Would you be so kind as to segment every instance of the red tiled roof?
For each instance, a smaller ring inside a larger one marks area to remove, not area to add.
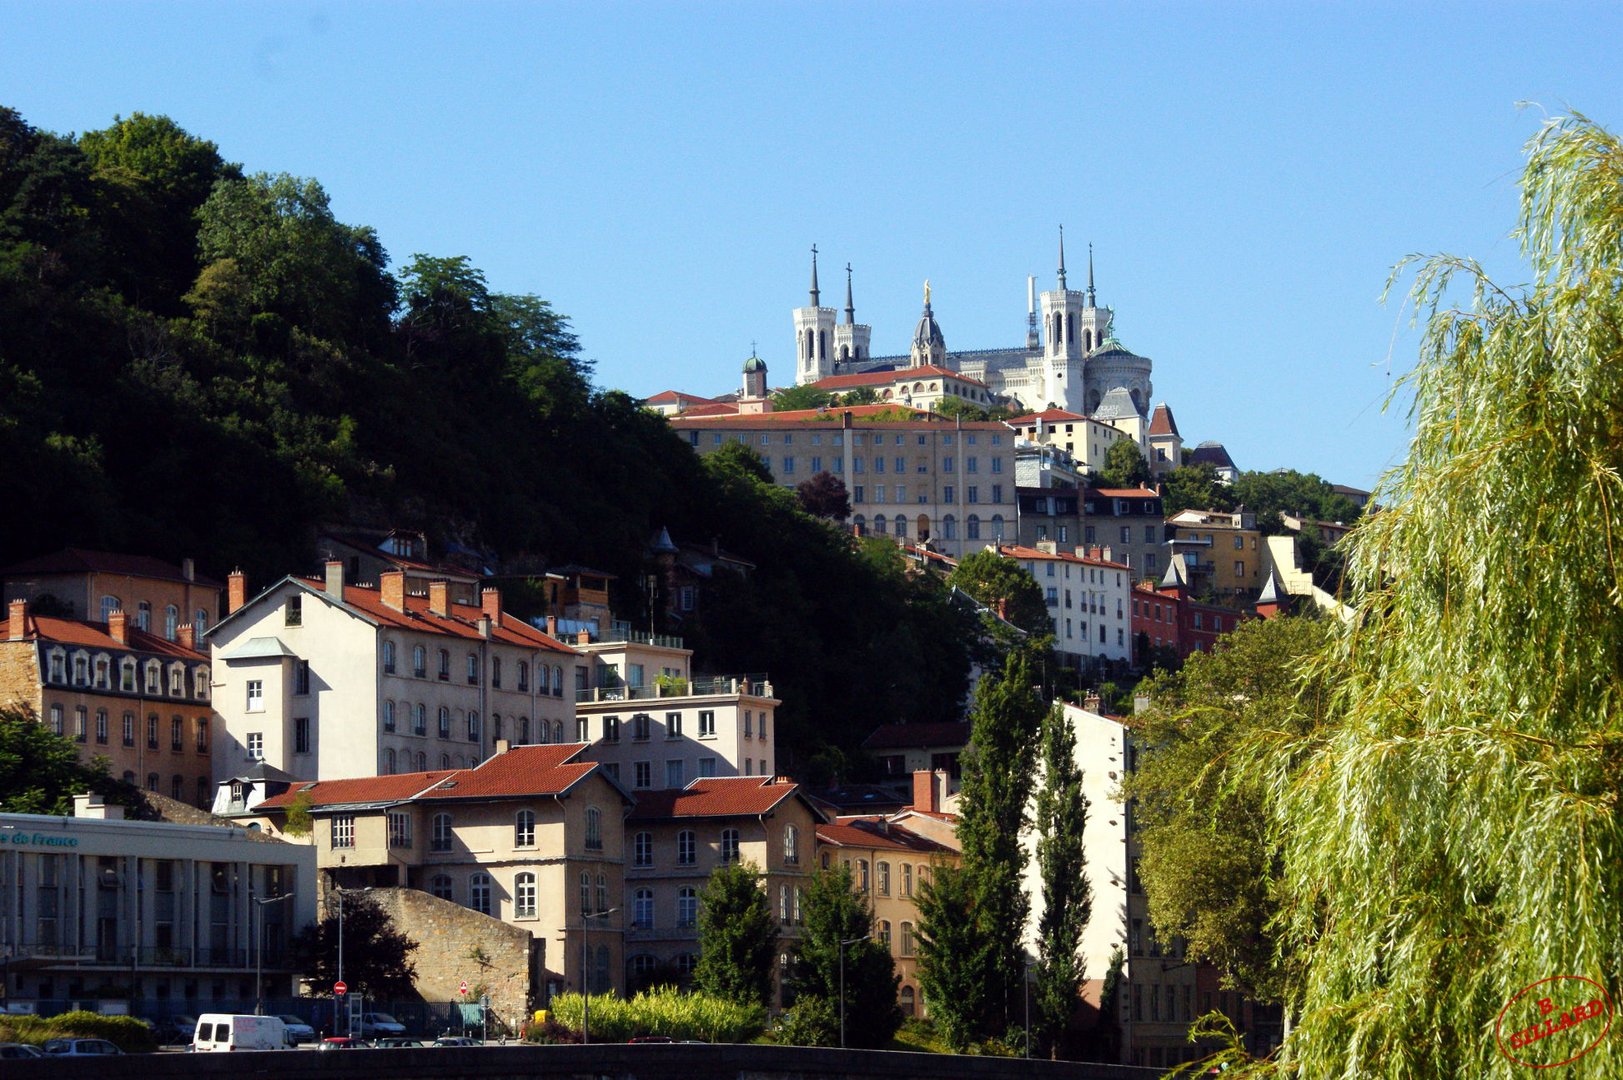
[[[1176,436],[1180,434],[1169,406],[1161,402],[1154,407],[1147,433],[1152,436],[1161,435],[1167,435]]]
[[[585,743],[547,744],[514,746],[504,753],[494,755],[474,768],[458,771],[419,797],[426,800],[508,797],[530,795],[543,796],[561,794],[599,767],[597,763],[573,760],[587,748]]]
[[[986,387],[986,382],[961,374],[957,371],[937,365],[922,365],[922,366],[844,375],[827,376],[812,385],[821,390],[837,390],[851,387],[872,386],[913,380],[925,377],[935,377],[948,378],[972,385]]]
[[[1050,422],[1060,421],[1064,422],[1083,421],[1088,420],[1087,416],[1056,408],[1046,410],[1010,419],[1006,422],[1011,426],[1016,426],[1034,424],[1039,421]]]
[[[842,414],[851,414],[855,427],[864,428],[864,424],[882,425],[887,429],[937,429],[956,424],[951,418],[894,402],[868,405],[835,406],[822,410],[793,410],[757,414],[713,416],[692,415],[685,413],[670,419],[671,426],[679,428],[686,422],[709,427],[726,425],[738,427],[817,424],[832,430],[840,430]],[[964,421],[961,426],[967,431],[992,430],[1007,432],[1009,427],[999,421]],[[911,414],[913,418],[906,420],[871,419],[877,414],[898,412]]]
[[[968,745],[971,725],[967,722],[942,722],[938,723],[892,723],[879,726],[860,744],[867,749],[897,749]]]
[[[1088,490],[1088,494],[1114,498],[1157,498],[1161,496],[1154,490],[1145,488],[1133,489],[1116,489],[1097,488]]]
[[[178,641],[171,641],[135,628],[132,618],[128,624],[128,644],[121,644],[112,638],[105,623],[35,615],[31,613],[26,618],[24,640],[40,640],[95,649],[135,651],[169,656],[189,660],[207,660],[209,656],[197,650],[184,648]],[[10,616],[0,621],[0,640],[9,640],[11,636]]]
[[[424,632],[443,634],[464,639],[481,640],[478,623],[484,612],[481,607],[449,602],[445,616],[430,612],[428,596],[410,595],[405,596],[405,611],[399,611],[384,604],[379,589],[350,585],[344,587],[344,599],[346,604],[381,624]],[[492,623],[491,640],[513,645],[574,655],[576,651],[513,615],[502,611],[500,620]],[[294,580],[325,596],[322,581],[300,578]]]
[[[1016,545],[1003,545],[998,548],[1000,554],[1006,557],[1018,559],[1047,560],[1061,560],[1095,566],[1129,569],[1127,564],[1096,558],[1081,556],[1067,552],[1048,553],[1038,549]]]
[[[0,569],[0,576],[7,577],[50,574],[74,574],[92,572],[182,582],[187,581],[181,567],[150,556],[96,551],[76,548],[66,548],[60,551],[22,561]],[[224,588],[223,583],[200,574],[193,579],[193,583],[212,588]]]
[[[644,400],[644,404],[661,404],[691,402],[695,404],[715,404],[714,399],[672,390],[666,390]]]
[[[685,418],[692,418],[739,415],[739,407],[736,403],[716,402],[710,402],[681,410],[679,416]]]
[[[406,801],[443,780],[468,770],[441,770],[368,777],[295,783],[285,791],[258,804],[255,809],[284,808],[303,792],[309,792],[312,808],[359,804],[399,802]]]
[[[881,817],[839,817],[834,824],[819,824],[816,828],[816,835],[819,842],[841,847],[881,849],[933,853],[944,852],[957,854],[952,849],[914,833],[900,826],[886,823]]]
[[[638,792],[629,820],[654,820],[666,818],[756,816],[769,812],[781,802],[797,793],[798,785],[791,781],[782,781],[772,777],[697,778],[685,788]]]

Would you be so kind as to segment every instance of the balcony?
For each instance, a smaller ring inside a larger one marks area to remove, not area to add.
[[[773,688],[765,673],[735,676],[702,676],[689,680],[685,691],[675,687],[662,687],[657,684],[647,684],[639,686],[609,686],[576,690],[575,697],[576,703],[601,703],[670,700],[688,697],[744,695],[762,697],[773,697]]]

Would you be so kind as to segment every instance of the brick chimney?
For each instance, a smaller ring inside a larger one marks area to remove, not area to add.
[[[115,642],[122,645],[126,645],[130,642],[128,636],[127,615],[121,610],[115,610],[109,613],[108,622],[108,632]]]
[[[481,605],[483,613],[494,623],[499,625],[501,618],[501,597],[500,590],[496,588],[484,588],[481,593]]]
[[[243,571],[238,569],[232,571],[228,578],[227,603],[227,613],[231,614],[240,609],[246,602],[247,579]]]
[[[380,600],[385,606],[397,611],[405,611],[405,573],[400,570],[388,570],[382,572],[379,577]]]
[[[25,640],[26,632],[26,624],[28,613],[28,604],[26,599],[15,599],[10,602],[9,609],[9,639],[13,641]]]
[[[548,615],[546,618],[546,632],[548,636],[556,638],[557,634],[557,619],[555,615]]]
[[[918,770],[913,772],[913,788],[912,805],[915,810],[929,812],[940,812],[940,787],[938,783],[938,772],[933,770]]]
[[[449,589],[448,582],[444,580],[434,580],[429,583],[429,611],[438,616],[445,617],[449,615]]]
[[[337,559],[328,559],[325,563],[325,581],[324,590],[327,596],[337,602],[342,602],[344,598],[344,563]]]
[[[182,647],[195,651],[197,647],[195,627],[190,623],[183,623],[178,628],[178,640]]]
[[[1102,709],[1102,700],[1096,690],[1090,690],[1083,700],[1083,708],[1089,712],[1100,714]]]

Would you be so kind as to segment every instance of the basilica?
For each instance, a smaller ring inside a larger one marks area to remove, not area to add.
[[[844,312],[820,304],[816,247],[813,248],[809,304],[793,311],[797,383],[843,393],[871,386],[879,397],[929,409],[947,397],[961,397],[978,404],[1004,404],[1020,412],[1059,409],[1091,417],[1110,394],[1114,403],[1126,397],[1141,418],[1151,409],[1151,360],[1128,351],[1112,334],[1113,310],[1097,306],[1090,249],[1086,290],[1068,289],[1062,230],[1056,288],[1037,294],[1034,278],[1028,278],[1028,330],[1024,346],[950,352],[931,306],[929,284],[925,284],[923,308],[907,354],[875,356],[871,352],[871,326],[856,323],[849,265]]]

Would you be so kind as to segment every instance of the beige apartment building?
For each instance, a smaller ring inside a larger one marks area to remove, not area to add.
[[[527,984],[529,1002],[537,1006],[562,989],[580,990],[584,977],[592,992],[624,991],[622,942],[626,925],[624,817],[633,800],[597,763],[584,760],[580,744],[509,746],[501,743],[493,755],[474,768],[296,783],[237,816],[258,823],[271,835],[314,844],[318,868],[329,887],[413,889],[487,919],[460,919],[471,949],[483,935],[498,941],[509,927],[529,933]],[[288,837],[285,817],[290,806],[307,801],[314,828],[308,837]],[[405,925],[408,936],[422,937],[430,927]],[[441,917],[435,927],[455,924]]]
[[[1259,592],[1265,579],[1267,555],[1253,514],[1245,511],[1232,512],[1186,509],[1165,519],[1170,554],[1183,556],[1192,589],[1199,595],[1209,595],[1221,602],[1253,599]]]
[[[685,984],[698,959],[698,899],[711,872],[719,865],[741,861],[761,870],[767,899],[780,924],[779,963],[774,982],[773,1006],[782,1007],[784,982],[792,962],[793,944],[802,934],[806,877],[816,869],[817,828],[829,820],[792,781],[770,777],[718,777],[693,780],[685,789],[640,792],[625,825],[628,856],[626,865],[628,986],[633,989],[667,979]]]
[[[105,623],[35,614],[25,598],[11,600],[0,637],[0,706],[24,707],[51,730],[72,740],[83,759],[106,758],[111,776],[203,808],[213,797],[210,659],[192,646],[193,625],[179,625],[175,642],[135,628],[121,609],[113,609]]]
[[[0,568],[0,600],[26,600],[39,614],[107,624],[112,611],[123,611],[130,627],[172,642],[179,642],[182,628],[190,625],[194,643],[200,643],[207,628],[219,619],[222,583],[197,573],[192,559],[186,559],[178,566],[150,556],[70,548]]]
[[[675,417],[669,423],[698,454],[709,454],[731,441],[748,445],[765,460],[776,482],[791,488],[821,472],[829,472],[844,481],[853,507],[850,523],[864,533],[892,537],[903,543],[928,540],[934,549],[958,557],[996,540],[1016,537],[1015,433],[1000,422],[967,422],[893,405],[868,405],[834,409]]]
[[[343,562],[329,561],[323,581],[288,576],[249,600],[241,574],[231,575],[229,613],[210,633],[216,685],[215,780],[224,780],[261,760],[297,779],[333,779],[462,768],[480,763],[499,739],[515,744],[571,741],[575,709],[569,692],[584,661],[574,650],[502,609],[498,590],[484,589],[479,606],[454,603],[445,582],[429,582],[424,595],[408,591],[403,571],[384,572],[376,586],[345,583]]]

